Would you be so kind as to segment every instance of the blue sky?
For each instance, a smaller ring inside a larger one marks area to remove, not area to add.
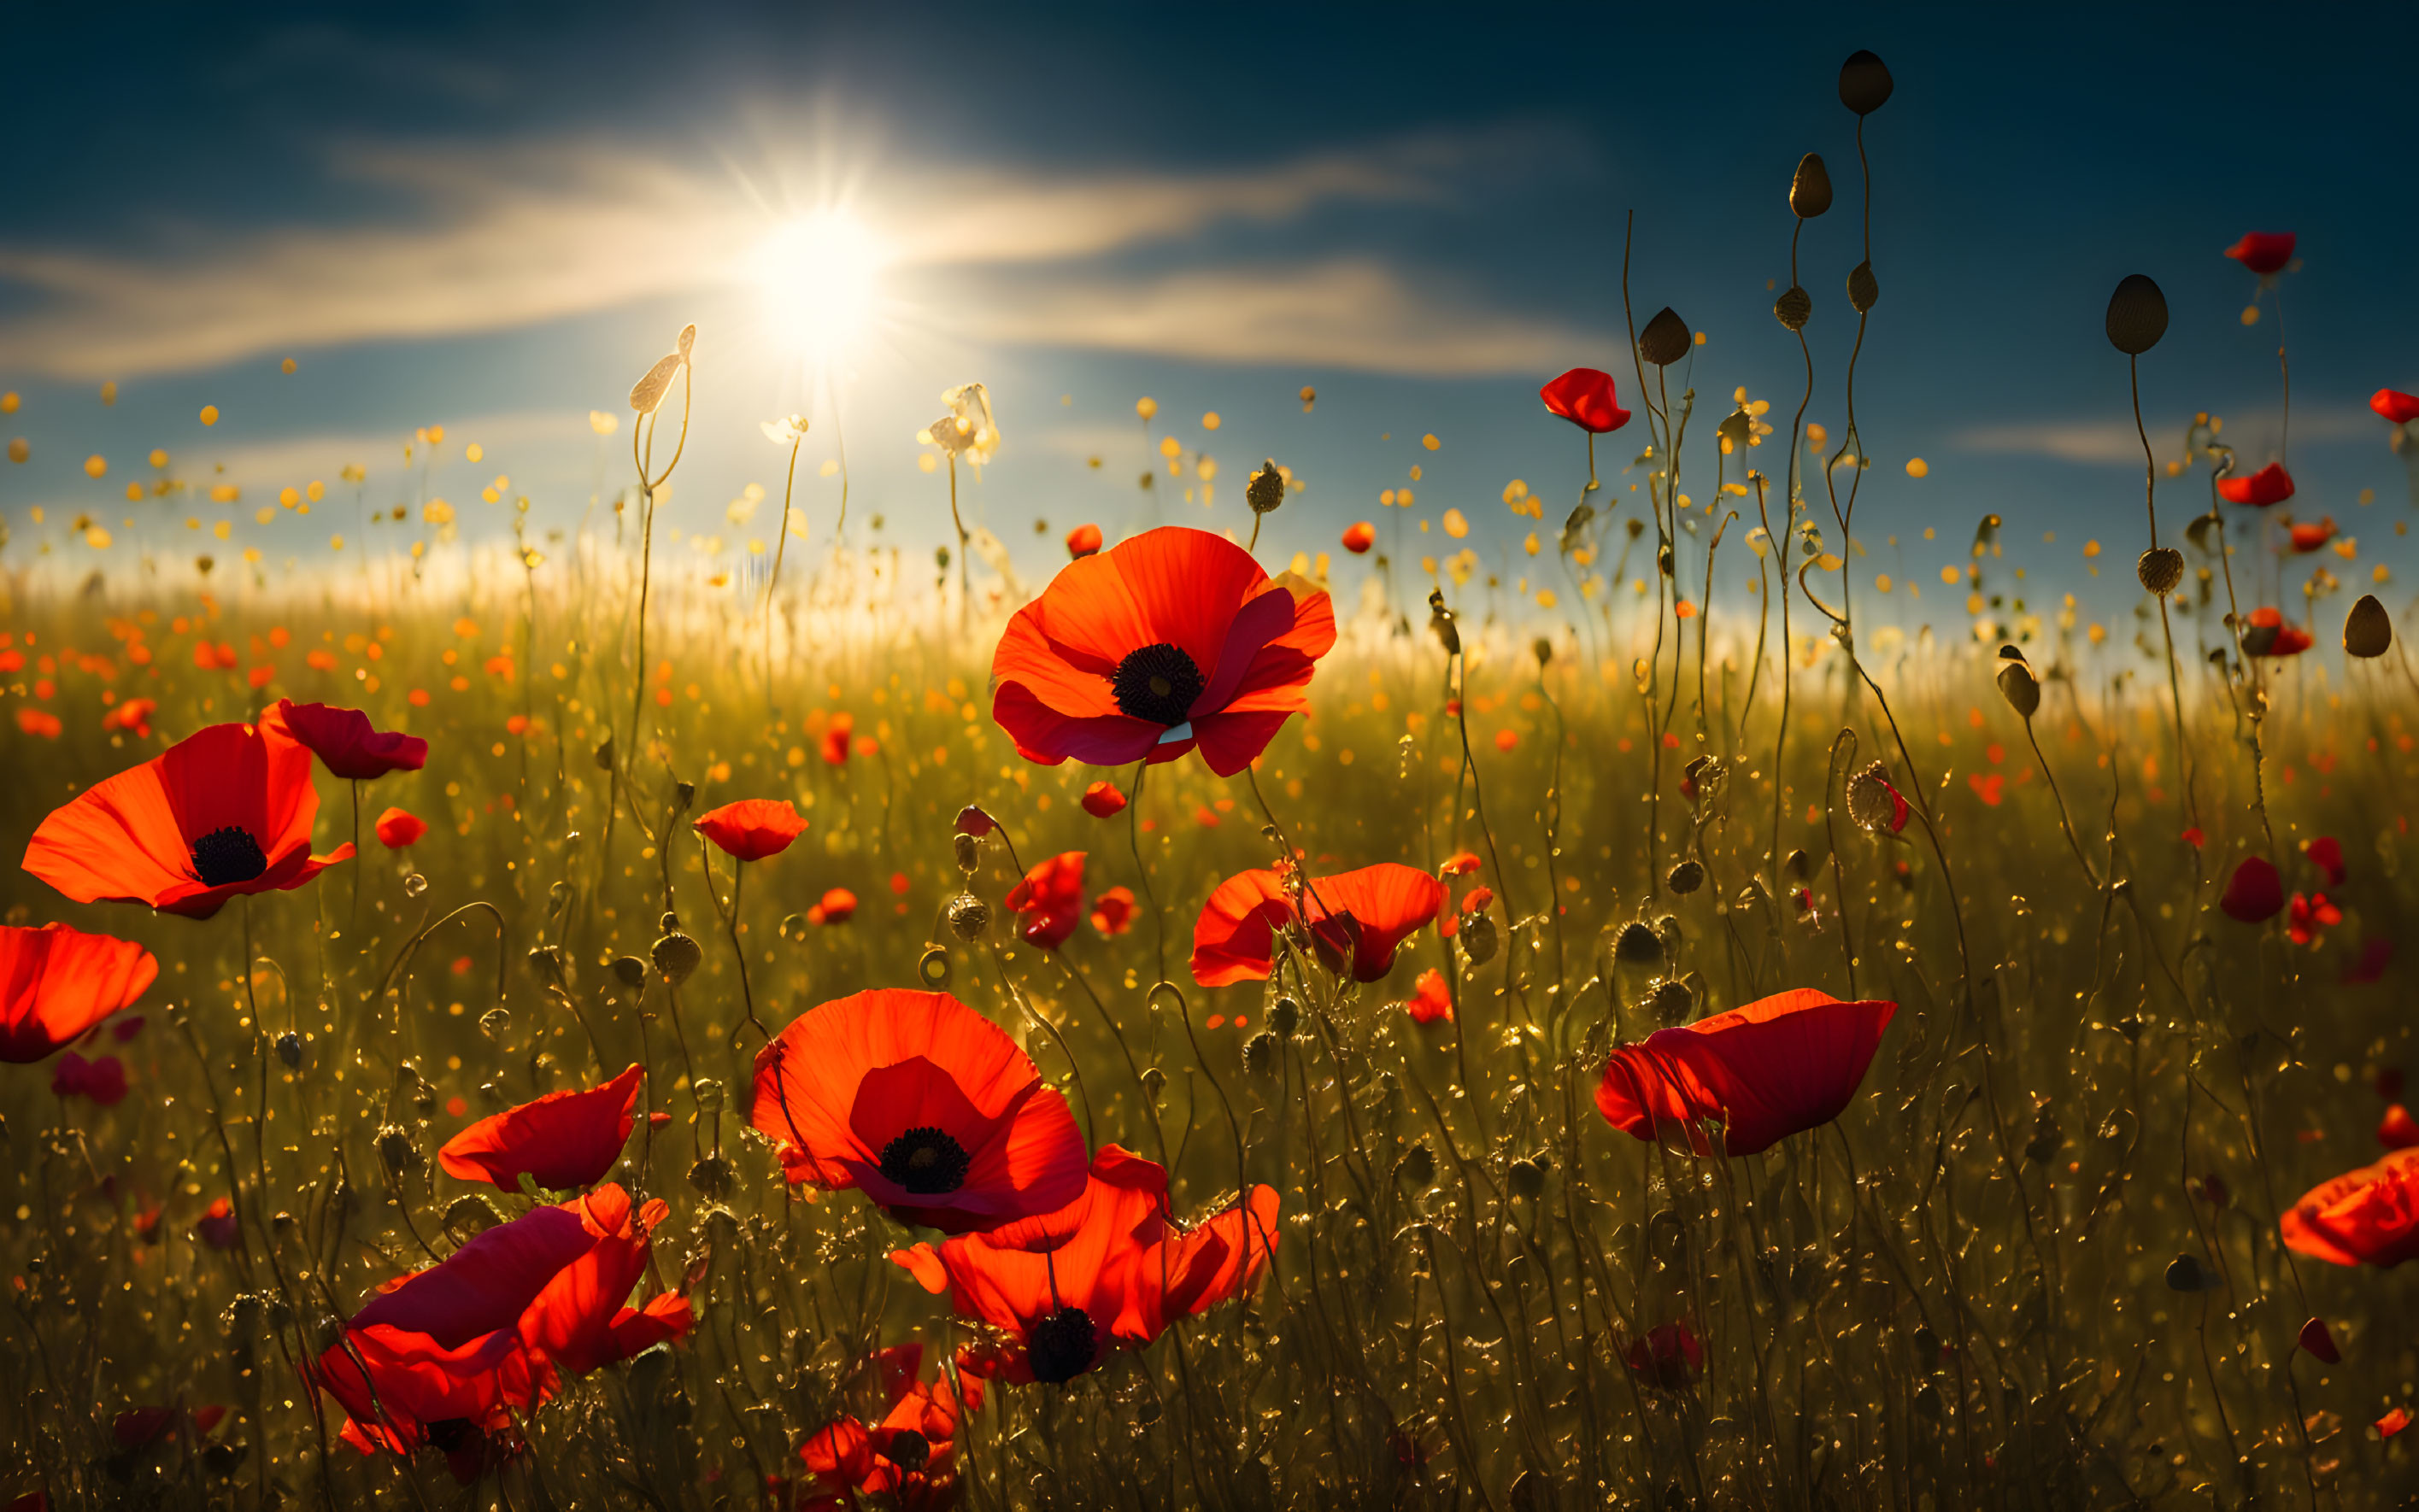
[[[264,7],[164,13],[146,25],[65,7],[17,21],[9,217],[0,226],[0,386],[23,395],[0,428],[34,449],[0,483],[17,555],[78,512],[180,543],[185,517],[231,518],[235,542],[314,560],[331,528],[362,541],[351,504],[253,523],[279,488],[365,465],[369,506],[418,497],[400,448],[416,426],[447,427],[427,485],[480,527],[479,485],[502,472],[546,522],[576,520],[610,452],[588,433],[689,318],[701,323],[698,435],[672,488],[675,523],[738,539],[722,508],[751,481],[779,494],[779,457],[756,422],[802,406],[815,418],[799,499],[824,540],[837,486],[813,474],[845,427],[858,519],[921,548],[946,534],[946,497],[912,439],[949,384],[986,382],[1007,440],[969,503],[1036,569],[1068,526],[1144,524],[1142,394],[1166,434],[1221,465],[1214,509],[1159,491],[1160,518],[1235,526],[1249,466],[1274,454],[1309,486],[1271,526],[1277,554],[1327,547],[1388,488],[1413,488],[1409,522],[1461,508],[1490,563],[1533,527],[1499,501],[1519,477],[1560,520],[1584,473],[1577,435],[1538,409],[1535,388],[1566,365],[1608,367],[1633,402],[1618,280],[1624,216],[1638,215],[1632,289],[1640,321],[1668,302],[1707,337],[1692,369],[1705,441],[1734,388],[1794,408],[1800,371],[1766,283],[1787,279],[1788,176],[1805,150],[1829,160],[1841,204],[1805,237],[1818,382],[1810,416],[1837,429],[1857,227],[1853,121],[1833,94],[1839,59],[1867,46],[1888,61],[1899,89],[1870,125],[1879,302],[1859,379],[1859,416],[1874,462],[1857,535],[1877,558],[1894,533],[1924,579],[1994,511],[2036,570],[2078,575],[2080,539],[2104,535],[2118,563],[2143,544],[2124,367],[2099,330],[2108,289],[2137,269],[2165,287],[2175,325],[2144,366],[2144,402],[2163,456],[2195,410],[2216,410],[2249,460],[2269,460],[2278,418],[2273,319],[2241,324],[2255,280],[2218,253],[2246,229],[2295,230],[2304,266],[2286,280],[2300,512],[2332,514],[2371,557],[2401,564],[2405,475],[2365,400],[2380,385],[2419,389],[2419,314],[2407,295],[2419,204],[2402,186],[2415,32],[2389,8],[493,8],[437,4],[385,14]],[[837,412],[768,324],[755,250],[788,219],[840,203],[887,249],[879,328],[845,357]],[[122,499],[156,446],[180,479],[239,482],[240,506]],[[2162,512],[2180,526],[2200,496],[2171,488]]]

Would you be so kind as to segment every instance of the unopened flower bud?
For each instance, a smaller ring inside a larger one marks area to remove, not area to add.
[[[2007,703],[2022,717],[2028,720],[2037,712],[2041,702],[2040,686],[2027,664],[2020,661],[2010,661],[2003,664],[1997,675],[1997,684]]]
[[[593,753],[594,765],[600,770],[611,771],[615,764],[615,747],[613,736],[609,733],[594,748]]]
[[[1436,1160],[1433,1153],[1425,1142],[1412,1144],[1396,1165],[1396,1174],[1416,1188],[1425,1188],[1433,1184],[1436,1173]]]
[[[1801,220],[1816,218],[1826,212],[1833,203],[1833,188],[1824,160],[1817,153],[1808,153],[1802,159],[1795,171],[1789,193],[1789,202],[1793,214]]]
[[[2172,591],[2181,580],[2185,565],[2181,553],[2170,547],[2154,547],[2145,551],[2137,560],[2137,577],[2145,589],[2155,596],[2164,597]]]
[[[1646,362],[1660,367],[1667,367],[1679,361],[1688,354],[1692,344],[1691,332],[1685,320],[1668,306],[1656,314],[1638,337],[1638,352]]]
[[[609,967],[612,973],[625,987],[636,988],[642,985],[646,978],[646,963],[635,955],[624,955],[614,958]]]
[[[2390,615],[2373,594],[2363,594],[2348,613],[2343,634],[2343,645],[2347,653],[2354,657],[2367,659],[2383,655],[2393,645],[2393,630]]]
[[[1663,958],[1663,945],[1654,930],[1642,922],[1632,922],[1623,927],[1615,940],[1614,956],[1617,963],[1628,966],[1644,966],[1659,964]]]
[[[1246,501],[1256,514],[1266,514],[1273,512],[1285,502],[1287,481],[1272,459],[1269,459],[1262,467],[1251,475],[1246,491]]]
[[[1860,116],[1871,115],[1886,103],[1894,91],[1894,81],[1880,58],[1869,50],[1858,50],[1842,64],[1837,89],[1842,104]]]
[[[1254,1035],[1244,1046],[1242,1055],[1245,1071],[1256,1076],[1272,1075],[1276,1066],[1277,1039],[1273,1033],[1264,1031]]]
[[[302,1059],[303,1047],[300,1035],[291,1030],[278,1036],[275,1042],[275,1051],[278,1058],[288,1069],[298,1068]]]
[[[729,1161],[718,1155],[708,1155],[696,1161],[688,1170],[686,1178],[691,1186],[708,1199],[718,1200],[727,1195],[731,1185],[732,1170]]]
[[[1793,284],[1777,298],[1773,310],[1777,319],[1791,331],[1800,331],[1810,320],[1811,303],[1810,295],[1800,285]]]
[[[1277,1035],[1288,1038],[1296,1031],[1299,1023],[1300,1006],[1297,1000],[1289,996],[1280,996],[1271,1004],[1268,1016],[1270,1025]]]
[[[1542,1191],[1546,1173],[1537,1164],[1526,1157],[1511,1161],[1506,1171],[1506,1184],[1516,1198],[1533,1199]]]
[[[398,1176],[418,1163],[420,1155],[408,1132],[400,1126],[390,1124],[380,1129],[377,1138],[377,1147],[380,1160],[390,1174]]]
[[[681,931],[675,930],[659,938],[651,949],[651,958],[655,968],[676,987],[686,982],[702,961],[702,949],[695,939]]]
[[[2117,350],[2129,356],[2138,356],[2150,350],[2162,338],[2169,323],[2169,311],[2159,285],[2146,275],[2136,273],[2123,279],[2113,293],[2104,318],[2106,338]]]
[[[971,876],[978,868],[979,854],[979,843],[975,835],[961,832],[952,835],[953,855],[956,864],[964,875]]]
[[[951,932],[963,941],[971,943],[980,939],[986,931],[990,921],[990,906],[982,899],[971,893],[962,893],[949,904],[946,917]]]
[[[1668,1027],[1686,1022],[1694,1008],[1694,993],[1686,982],[1675,979],[1659,983],[1647,999],[1649,1011],[1658,1024]]]
[[[1474,912],[1462,916],[1457,934],[1465,954],[1473,965],[1483,965],[1496,954],[1500,941],[1492,916],[1484,912]]]
[[[1704,881],[1705,874],[1703,864],[1695,860],[1685,860],[1674,865],[1666,877],[1667,884],[1676,895],[1688,895],[1699,890]]]

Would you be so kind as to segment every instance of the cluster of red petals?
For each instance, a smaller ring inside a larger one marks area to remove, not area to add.
[[[825,765],[836,768],[845,766],[851,754],[854,732],[854,716],[850,711],[842,710],[833,714],[821,738],[821,754]]]
[[[1111,782],[1097,781],[1088,785],[1081,800],[1081,804],[1086,813],[1096,817],[1110,817],[1123,811],[1129,804],[1128,797]]]
[[[826,890],[818,902],[807,911],[810,924],[821,925],[844,924],[853,918],[860,902],[852,890],[836,887]]]
[[[29,1063],[43,1060],[139,998],[158,977],[158,960],[143,946],[104,935],[85,934],[55,922],[39,928],[0,926],[0,1062]]]
[[[1191,968],[1196,981],[1205,987],[1267,978],[1272,970],[1274,933],[1298,922],[1309,930],[1314,947],[1330,970],[1365,984],[1382,980],[1390,971],[1400,941],[1433,921],[1448,900],[1443,882],[1416,868],[1389,863],[1304,882],[1298,909],[1286,875],[1271,868],[1240,872],[1213,890],[1196,924]]]
[[[2281,463],[2271,463],[2253,474],[2220,478],[2215,484],[2219,496],[2228,502],[2254,507],[2270,507],[2294,496],[2295,486],[2292,479]]]
[[[1422,972],[1416,980],[1412,997],[1404,1005],[1412,1021],[1424,1025],[1443,1021],[1455,1021],[1455,1013],[1448,986],[1441,971],[1432,968]]]
[[[693,821],[693,828],[725,853],[744,862],[759,861],[785,850],[809,826],[788,800],[747,799],[717,807]]]
[[[558,1191],[585,1187],[601,1180],[616,1162],[634,1126],[634,1111],[645,1068],[634,1063],[624,1074],[596,1088],[552,1092],[477,1122],[455,1136],[439,1152],[439,1164],[459,1180],[487,1183],[507,1191],[519,1191],[524,1174],[541,1187]]]
[[[1099,1365],[1116,1346],[1144,1347],[1178,1320],[1198,1314],[1252,1288],[1266,1270],[1277,1239],[1278,1195],[1266,1184],[1196,1226],[1180,1228],[1171,1216],[1164,1168],[1113,1144],[1103,1146],[1092,1162],[1082,1195],[1060,1209],[932,1246],[922,1243],[890,1257],[933,1294],[948,1292],[956,1312],[1004,1330],[1012,1341],[996,1355],[978,1351],[961,1357],[962,1367],[1018,1382],[1067,1381]]]
[[[1086,851],[1068,851],[1046,859],[1032,867],[1006,896],[1005,907],[1022,916],[1020,934],[1027,942],[1055,951],[1072,933],[1084,915],[1084,877]]]
[[[1123,935],[1131,928],[1135,908],[1135,899],[1131,890],[1121,885],[1108,889],[1095,898],[1089,920],[1095,928],[1104,936]]]
[[[956,1386],[946,1377],[928,1382],[921,1379],[923,1345],[912,1344],[879,1351],[872,1361],[881,1415],[870,1426],[857,1415],[840,1416],[810,1436],[800,1446],[799,1457],[819,1489],[836,1507],[849,1506],[853,1494],[886,1498],[911,1512],[935,1512],[954,1503],[957,1488],[951,1471],[958,1428],[965,1413],[979,1410],[985,1391],[984,1381],[969,1374]]]
[[[2345,1266],[2362,1262],[2387,1268],[2419,1256],[2419,1148],[2393,1149],[2376,1163],[2335,1177],[2302,1196],[2282,1217],[2279,1228],[2286,1245],[2300,1253]]]
[[[60,1098],[84,1097],[102,1107],[114,1106],[124,1099],[128,1089],[128,1077],[122,1061],[116,1055],[104,1055],[89,1061],[73,1050],[61,1055],[54,1068],[50,1090]]]
[[[1619,429],[1631,419],[1631,412],[1618,405],[1613,377],[1602,371],[1590,368],[1574,368],[1556,378],[1540,389],[1540,396],[1548,411],[1591,434],[1606,434]]]
[[[1644,1141],[1679,1128],[1698,1153],[1711,1153],[1703,1125],[1708,1120],[1723,1124],[1723,1153],[1733,1157],[1755,1153],[1792,1135],[1832,1122],[1845,1109],[1858,1089],[1897,1005],[1887,1001],[1842,1001],[1814,989],[1795,989],[1687,1025],[1657,1031],[1643,1041],[1614,1049],[1595,1096],[1607,1121]]]
[[[377,840],[389,849],[405,848],[416,843],[426,834],[429,827],[425,822],[401,807],[390,806],[377,817],[374,827]]]
[[[883,988],[823,1003],[793,1021],[756,1056],[751,1123],[775,1142],[789,1181],[831,1189],[860,1188],[901,1221],[960,1233],[1055,1210],[1082,1195],[1086,1164],[1083,1138],[1063,1097],[1009,1035],[980,1015],[944,993]],[[963,1165],[933,1158],[953,1151]]]
[[[2336,533],[2336,527],[2331,517],[2323,517],[2319,522],[2303,522],[2294,524],[2288,531],[2289,548],[2294,554],[2310,554],[2324,548]]]
[[[2348,871],[2341,844],[2334,836],[2323,836],[2313,840],[2303,847],[2303,855],[2324,873],[2329,886],[2341,886],[2347,880]]]
[[[102,780],[50,814],[35,831],[22,862],[25,869],[78,902],[132,901],[193,918],[208,918],[235,894],[297,888],[354,851],[349,843],[324,856],[311,854],[311,833],[318,804],[310,754],[272,709],[258,725],[225,724],[207,727],[146,762]],[[264,863],[257,874],[210,884],[196,873],[196,842],[225,840],[236,830]]]
[[[1071,529],[1065,538],[1065,546],[1071,560],[1078,560],[1098,554],[1103,543],[1103,534],[1097,525],[1088,523]]]
[[[2317,943],[2324,930],[2343,923],[2342,911],[2322,893],[2305,894],[2296,893],[2291,898],[2288,915],[2289,938],[2294,944],[2307,945]]]
[[[1340,537],[1340,544],[1348,552],[1355,555],[1364,555],[1373,548],[1376,539],[1375,527],[1369,521],[1358,521],[1347,527]]]
[[[2419,395],[2381,388],[2371,397],[2370,405],[2374,412],[2395,424],[2401,425],[2419,419]]]
[[[397,771],[422,771],[428,747],[426,740],[396,732],[378,732],[367,715],[360,710],[321,704],[299,704],[281,698],[274,711],[297,741],[315,754],[333,776],[352,780],[372,780]]]
[[[1703,1346],[1686,1321],[1657,1325],[1626,1348],[1624,1360],[1641,1383],[1668,1390],[1686,1388],[1703,1372],[1704,1357]]]
[[[2263,277],[2281,271],[2291,261],[2296,244],[2296,235],[2292,233],[2246,233],[2240,240],[2226,250],[2224,254]]]
[[[1334,619],[1327,592],[1290,573],[1271,579],[1241,546],[1206,531],[1171,526],[1143,533],[1062,569],[1041,596],[1016,613],[996,648],[991,681],[994,717],[1028,760],[1053,765],[1072,759],[1094,765],[1171,761],[1197,746],[1214,773],[1232,776],[1258,756],[1287,718],[1302,708],[1315,664],[1335,643]]]
[[[2419,1147],[2419,1123],[2403,1104],[2396,1102],[2390,1105],[2381,1117],[2375,1136],[2380,1145],[2389,1150]]]
[[[2252,656],[2281,658],[2299,654],[2312,648],[2314,640],[2306,631],[2285,620],[2280,610],[2270,605],[2253,609],[2247,617],[2242,638],[2244,650]]]
[[[2247,856],[2233,872],[2220,898],[2220,909],[2240,922],[2257,924],[2273,917],[2286,907],[2286,897],[2280,874],[2263,856]]]
[[[350,1418],[343,1436],[365,1453],[383,1448],[405,1456],[430,1444],[454,1457],[457,1474],[493,1442],[511,1443],[516,1414],[524,1415],[556,1394],[561,1373],[583,1374],[684,1335],[694,1319],[686,1295],[664,1291],[636,1309],[624,1304],[648,1271],[651,1231],[669,1212],[659,1199],[639,1208],[621,1187],[609,1184],[562,1205],[542,1207],[478,1234],[442,1261],[391,1283],[349,1320],[344,1339],[320,1355],[312,1373],[315,1384],[337,1399]]]
[[[136,697],[124,700],[112,708],[103,717],[102,727],[106,730],[120,730],[141,738],[147,738],[151,732],[151,719],[157,710],[157,701],[146,697]]]

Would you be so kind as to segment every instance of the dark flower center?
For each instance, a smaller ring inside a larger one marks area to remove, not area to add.
[[[881,1453],[901,1470],[912,1474],[921,1470],[930,1462],[932,1446],[929,1438],[918,1429],[901,1428],[894,1431]]]
[[[464,1446],[477,1435],[476,1426],[469,1418],[455,1417],[427,1423],[424,1427],[425,1439],[432,1446],[449,1454]]]
[[[213,887],[252,880],[263,875],[268,868],[268,860],[258,842],[247,830],[230,825],[204,835],[193,843],[192,853],[195,876],[205,886]]]
[[[1028,1363],[1037,1381],[1052,1383],[1063,1383],[1091,1368],[1097,1343],[1097,1328],[1090,1315],[1081,1307],[1064,1306],[1029,1326],[1026,1336]]]
[[[970,1154],[955,1138],[937,1127],[920,1126],[902,1132],[886,1145],[880,1157],[880,1168],[886,1179],[916,1195],[928,1196],[952,1192],[963,1186],[971,1163]]]
[[[1125,714],[1168,725],[1185,723],[1193,703],[1206,688],[1206,680],[1189,654],[1172,644],[1161,643],[1137,649],[1121,660],[1112,678],[1115,701]]]

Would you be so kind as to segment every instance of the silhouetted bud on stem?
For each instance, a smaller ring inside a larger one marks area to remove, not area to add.
[[[1880,108],[1892,95],[1895,82],[1880,58],[1869,50],[1858,50],[1843,62],[1839,80],[1838,92],[1842,104],[1860,116],[1869,115]]]
[[[2381,656],[2390,649],[2393,641],[2393,631],[2389,614],[2374,595],[2363,594],[2347,615],[2343,635],[2344,649],[2351,656],[2366,659]]]
[[[659,938],[652,947],[651,957],[655,968],[676,987],[684,983],[702,961],[702,949],[694,938],[675,929]]]
[[[1789,202],[1793,213],[1801,220],[1818,217],[1826,213],[1833,203],[1833,189],[1825,162],[1818,154],[1807,153],[1797,166],[1789,195]]]
[[[2026,720],[2031,719],[2039,709],[2041,698],[2039,684],[2026,664],[2021,661],[2009,661],[2003,663],[1996,679],[1999,689],[2011,708]]]
[[[1436,1160],[1432,1151],[1424,1141],[1413,1145],[1406,1152],[1396,1166],[1397,1174],[1414,1187],[1423,1189],[1433,1184],[1436,1172]]]
[[[1266,514],[1273,512],[1285,502],[1287,482],[1272,459],[1268,459],[1263,467],[1251,475],[1246,491],[1246,501],[1256,514]]]
[[[625,955],[616,957],[610,964],[611,972],[625,987],[636,988],[643,985],[646,978],[646,963],[637,956]]]
[[[2113,347],[2130,356],[2139,356],[2156,346],[2168,326],[2168,309],[2160,287],[2149,276],[2136,273],[2123,279],[2113,293],[2105,315],[2105,332]]]
[[[1638,352],[1647,362],[1659,367],[1667,367],[1687,357],[1691,345],[1691,333],[1686,322],[1668,305],[1652,318],[1638,339]]]
[[[1703,866],[1698,861],[1687,860],[1674,864],[1667,876],[1667,884],[1674,893],[1685,896],[1698,891],[1703,883],[1705,875]]]
[[[1869,261],[1860,263],[1848,276],[1846,286],[1852,307],[1861,315],[1868,313],[1878,301],[1878,283]]]
[[[2137,577],[2146,590],[2156,596],[2163,597],[2173,591],[2181,579],[2185,568],[2181,553],[2170,547],[2154,547],[2143,552],[2137,562]]]
[[[1269,1023],[1278,1036],[1288,1038],[1295,1032],[1299,1024],[1300,1005],[1291,996],[1281,996],[1274,1000],[1269,1012]]]
[[[1794,284],[1778,298],[1773,308],[1776,317],[1787,328],[1793,331],[1802,330],[1810,317],[1811,302],[1810,294],[1800,286]]]
[[[990,907],[984,900],[971,893],[962,893],[949,904],[947,916],[948,927],[962,941],[971,943],[982,937],[990,921]]]

